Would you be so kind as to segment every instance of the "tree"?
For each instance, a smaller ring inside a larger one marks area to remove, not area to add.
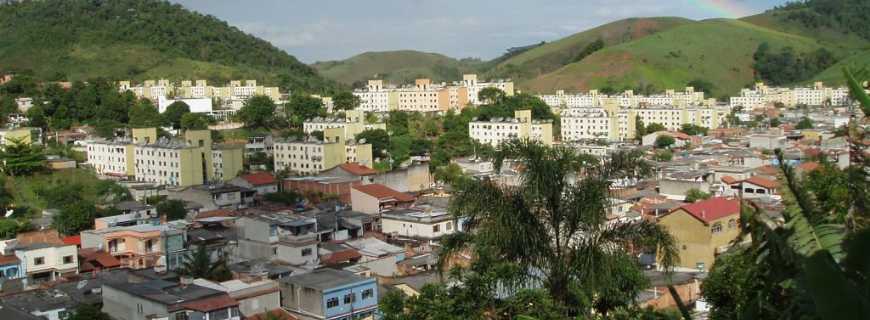
[[[279,203],[286,205],[295,205],[304,199],[301,195],[293,191],[279,191],[281,192],[269,193],[264,196],[265,200],[272,202]]]
[[[187,210],[184,201],[176,199],[169,199],[161,201],[156,207],[158,215],[166,216],[166,221],[171,221],[185,219],[187,216]]]
[[[647,134],[662,131],[667,131],[667,129],[664,125],[657,123],[649,123],[645,128],[645,133]]]
[[[84,230],[93,229],[94,219],[98,217],[98,210],[93,202],[84,200],[80,200],[71,203],[63,204],[59,213],[52,217],[52,226],[60,233],[66,235],[74,235],[79,233]]]
[[[155,128],[160,126],[163,120],[157,109],[147,100],[143,99],[131,107],[128,113],[129,125],[134,128]]]
[[[647,134],[647,130],[645,126],[643,121],[639,115],[635,115],[635,129],[636,133],[635,138],[637,141],[641,141],[642,137],[646,135]]]
[[[321,99],[302,94],[292,94],[289,102],[285,106],[284,110],[289,120],[292,127],[301,128],[304,121],[318,116],[325,115],[325,110]]]
[[[274,117],[275,105],[270,97],[261,95],[250,97],[236,115],[248,128],[264,128],[268,127],[269,120]]]
[[[229,270],[225,256],[221,256],[215,261],[212,260],[211,254],[204,245],[198,245],[194,251],[188,253],[186,258],[178,271],[178,274],[194,278],[202,278],[218,282],[226,281],[232,279],[232,272]]]
[[[83,303],[78,305],[71,315],[67,320],[112,320],[109,315],[101,311],[100,307],[92,304]]]
[[[505,92],[497,88],[493,87],[482,88],[478,93],[478,100],[485,104],[496,104],[501,102],[506,96]]]
[[[673,158],[673,152],[669,150],[665,149],[661,150],[656,150],[655,154],[653,156],[653,160],[660,162],[668,162],[672,160]]]
[[[778,127],[781,125],[781,121],[776,117],[769,119],[769,123],[770,127]]]
[[[166,107],[166,108],[162,114],[164,124],[168,125],[175,129],[181,128],[181,119],[185,114],[190,113],[190,109],[189,105],[182,101],[176,101]]]
[[[500,170],[503,159],[514,159],[524,166],[520,185],[515,187],[499,185],[489,180],[470,180],[458,186],[449,209],[457,217],[465,220],[464,231],[449,236],[443,241],[442,260],[462,250],[471,249],[481,259],[491,259],[492,264],[510,266],[519,272],[519,283],[531,277],[539,278],[552,299],[575,315],[586,314],[592,308],[605,314],[625,300],[612,301],[603,294],[623,290],[621,297],[633,297],[639,292],[640,284],[626,285],[637,279],[635,272],[621,272],[638,268],[627,248],[658,251],[663,267],[670,268],[677,257],[674,240],[662,226],[646,221],[611,224],[605,223],[610,201],[609,188],[613,180],[637,178],[651,174],[651,167],[637,151],[613,153],[608,159],[599,160],[587,155],[581,155],[564,146],[550,147],[527,141],[514,141],[502,145],[494,158],[496,172]],[[485,271],[487,263],[480,267]]]
[[[573,60],[573,62],[578,62],[590,55],[601,49],[605,47],[605,42],[600,38],[599,38],[587,45]]]
[[[180,123],[180,128],[186,130],[207,130],[210,120],[206,115],[198,113],[187,113],[182,116]]]
[[[29,109],[25,112],[25,116],[27,117],[29,121],[28,125],[32,127],[41,128],[44,130],[48,128],[48,120],[44,110],[44,107],[39,105],[35,105]]]
[[[683,124],[680,130],[679,131],[692,136],[699,135],[703,136],[707,135],[709,129],[705,127],[696,125],[694,124]]]
[[[660,134],[656,139],[654,143],[655,147],[661,149],[668,148],[675,144],[676,140],[671,136],[666,134]]]
[[[704,192],[700,190],[695,188],[691,188],[686,192],[686,196],[684,201],[688,203],[692,203],[696,202],[700,200],[705,200],[710,199],[712,195],[710,193]]]
[[[807,117],[802,117],[800,121],[797,124],[795,128],[798,129],[802,130],[807,129],[812,129],[814,126],[813,121]]]
[[[45,157],[40,150],[32,146],[30,142],[23,139],[15,138],[7,138],[6,144],[0,152],[0,167],[5,174],[12,176],[28,175],[40,171],[44,168],[43,164]]]
[[[403,136],[409,134],[410,115],[408,113],[400,111],[390,111],[386,122],[387,130],[392,136]]]
[[[324,139],[324,132],[319,130],[317,130],[310,132],[310,136],[315,138],[320,141],[323,141]]]
[[[411,148],[412,140],[410,136],[405,135],[403,136],[395,136],[390,139],[389,151],[392,163],[394,167],[399,165],[404,162],[410,159]]]
[[[697,92],[699,91],[704,93],[708,97],[712,96],[712,94],[715,88],[714,84],[708,81],[701,79],[696,79],[687,83],[686,86],[691,87]]]
[[[357,96],[348,91],[343,91],[333,96],[334,109],[339,110],[353,110],[357,108],[361,104],[361,99]]]
[[[358,141],[365,140],[365,142],[372,145],[372,153],[375,158],[380,158],[386,155],[386,151],[390,146],[390,138],[386,130],[380,129],[368,129],[356,135],[355,138]]]

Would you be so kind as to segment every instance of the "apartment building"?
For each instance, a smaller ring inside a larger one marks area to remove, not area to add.
[[[639,119],[645,124],[657,123],[663,125],[668,131],[677,131],[685,124],[692,124],[713,129],[718,128],[725,120],[728,114],[728,107],[708,106],[703,105],[679,107],[671,105],[659,105],[636,108],[609,107],[605,108],[572,108],[561,110],[561,133],[563,141],[574,141],[588,139],[606,139],[612,141],[634,139],[636,131],[636,120]]]
[[[742,89],[739,96],[730,98],[730,107],[742,107],[745,109],[752,109],[781,103],[787,107],[794,107],[798,105],[819,106],[846,106],[849,102],[849,92],[847,88],[843,87],[837,88],[825,87],[822,82],[815,82],[812,87],[800,87],[792,88],[770,87],[759,81],[752,89],[746,88]]]
[[[663,105],[670,105],[680,107],[684,107],[696,105],[713,105],[716,100],[706,99],[703,91],[695,91],[694,87],[687,87],[682,91],[678,91],[670,89],[660,94],[650,95],[636,95],[633,90],[628,90],[616,95],[609,95],[601,94],[596,90],[591,90],[586,93],[571,94],[567,94],[562,90],[557,91],[556,94],[538,96],[548,105],[554,108],[585,108],[615,106],[623,108],[637,108],[646,106]]]
[[[359,110],[349,110],[344,112],[344,118],[323,118],[319,117],[303,122],[303,129],[306,134],[310,134],[316,131],[324,132],[328,129],[340,129],[345,140],[355,139],[356,135],[366,130],[375,129],[381,129],[386,130],[386,124],[382,122],[378,123],[366,123],[364,111]]]
[[[251,97],[255,95],[262,95],[270,97],[274,101],[281,101],[281,94],[278,87],[269,87],[258,85],[257,80],[236,80],[230,81],[226,86],[210,86],[206,80],[183,80],[177,85],[165,79],[159,80],[147,80],[140,84],[134,86],[131,81],[118,81],[118,87],[121,92],[131,91],[138,97],[156,101],[162,97],[172,97],[196,99],[218,99],[223,101],[236,100],[243,100]]]
[[[158,138],[156,128],[132,129],[132,139],[109,141],[91,141],[87,142],[88,164],[94,168],[98,174],[122,177],[132,177],[138,181],[147,182],[164,185],[182,187],[202,184],[209,181],[229,181],[236,177],[242,169],[243,153],[241,146],[221,145],[213,147],[210,130],[188,130],[178,139]]]
[[[370,112],[386,112],[395,110],[411,112],[445,112],[449,110],[458,110],[464,108],[467,104],[478,105],[482,103],[478,99],[478,95],[481,90],[491,87],[500,89],[510,96],[514,94],[514,83],[506,79],[492,82],[479,82],[476,74],[465,74],[462,80],[449,84],[445,83],[435,84],[429,79],[416,79],[414,84],[397,87],[385,87],[383,80],[369,80],[366,88],[355,90],[353,94],[360,98],[361,102],[359,110]]]
[[[494,118],[487,121],[474,121],[469,123],[469,133],[471,138],[480,143],[497,146],[504,142],[516,139],[527,139],[541,142],[546,145],[551,145],[553,142],[552,123],[549,121],[533,120],[531,114],[531,110],[517,110],[515,114],[514,118]]]
[[[274,167],[275,171],[286,170],[302,175],[316,174],[344,163],[354,162],[369,166],[373,165],[371,144],[361,144],[351,140],[344,139],[345,132],[341,128],[333,128],[324,130],[324,140],[308,140],[275,142],[273,147]]]

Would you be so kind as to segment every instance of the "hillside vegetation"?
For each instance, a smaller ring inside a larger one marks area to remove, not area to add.
[[[490,77],[521,79],[529,79],[558,69],[576,60],[579,54],[591,44],[599,39],[603,41],[606,46],[616,45],[641,38],[691,22],[689,19],[670,17],[661,17],[657,18],[635,18],[616,21],[563,38],[534,48],[499,63],[489,73]]]
[[[313,65],[324,77],[355,87],[363,86],[368,79],[383,79],[394,84],[399,84],[411,82],[417,78],[429,78],[436,82],[458,80],[463,73],[476,71],[480,61],[467,59],[459,60],[439,54],[408,50],[400,51],[368,52],[340,61],[317,62]]]
[[[46,0],[24,2],[0,6],[0,70],[28,73],[45,80],[81,80],[96,77],[119,79],[169,78],[176,79],[202,78],[221,82],[231,79],[255,79],[288,87],[317,91],[331,87],[332,83],[317,75],[315,70],[267,42],[247,34],[214,17],[189,11],[179,5],[157,0],[123,0],[101,1],[77,0]]]
[[[593,88],[611,87],[617,89],[654,86],[658,90],[669,88],[681,88],[694,79],[703,79],[715,84],[714,95],[736,92],[754,81],[753,56],[760,44],[767,43],[773,50],[789,47],[800,53],[814,51],[822,47],[816,39],[780,32],[737,20],[717,19],[691,23],[623,44],[603,49],[576,63],[572,63],[553,72],[530,80],[520,82],[520,86],[539,92],[547,92],[557,89],[586,90]]]

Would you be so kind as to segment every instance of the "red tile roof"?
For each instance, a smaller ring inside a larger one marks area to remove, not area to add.
[[[62,240],[65,244],[81,246],[81,236],[79,235],[74,235],[72,236],[68,236],[63,238]]]
[[[239,305],[237,301],[226,294],[220,295],[203,299],[199,299],[194,301],[186,302],[180,305],[183,308],[203,312],[207,312],[226,308]]]
[[[367,185],[363,185],[352,187],[355,189],[368,195],[376,198],[380,200],[393,199],[402,202],[407,202],[414,201],[416,198],[413,196],[403,193],[399,192],[384,185],[380,184],[369,184]]]
[[[257,186],[273,184],[277,182],[275,178],[271,173],[265,172],[254,172],[256,173],[247,174],[240,177],[245,180],[252,185]]]
[[[373,169],[357,163],[345,163],[338,166],[341,167],[340,168],[354,175],[361,176],[366,176],[373,175],[377,174],[377,171]]]
[[[721,181],[729,185],[739,182],[738,180],[730,176],[725,176],[721,178]]]
[[[674,210],[683,210],[706,224],[708,224],[713,221],[732,215],[738,215],[740,211],[740,204],[739,200],[720,197],[716,197],[710,199],[689,204],[683,206]]]
[[[94,262],[98,264],[101,268],[115,268],[120,266],[121,262],[116,258],[110,254],[105,251],[94,248],[86,248],[79,250],[78,254],[84,262],[90,264],[92,267]]]
[[[346,250],[338,251],[331,254],[321,259],[321,262],[326,265],[334,265],[342,263],[361,258],[361,254],[357,251],[353,249],[348,249]]]
[[[198,213],[195,217],[195,219],[201,219],[213,217],[230,217],[234,216],[234,211],[226,209],[217,209],[215,210],[205,211]]]
[[[20,261],[15,255],[9,254],[11,255],[0,255],[0,265],[18,264]]]
[[[779,173],[779,169],[771,165],[765,165],[755,169],[755,172],[761,174],[774,176],[778,174]]]
[[[820,164],[817,162],[812,161],[814,162],[804,162],[797,166],[799,170],[806,172],[811,171],[812,171],[818,168]]]
[[[778,187],[779,185],[780,184],[776,181],[765,178],[758,176],[753,176],[749,178],[744,180],[743,181],[770,189],[774,189]]]

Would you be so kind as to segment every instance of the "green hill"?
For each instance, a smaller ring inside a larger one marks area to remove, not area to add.
[[[461,78],[462,73],[475,71],[480,62],[476,60],[459,60],[439,54],[408,50],[399,51],[368,52],[340,61],[317,62],[312,66],[325,77],[349,85],[358,86],[370,79],[377,78],[386,80],[391,83],[398,84],[412,82],[417,78],[429,78],[436,82],[457,80]]]
[[[551,73],[526,81],[521,81],[520,86],[534,91],[547,92],[558,89],[586,90],[590,88],[612,87],[618,89],[651,85],[658,90],[669,88],[680,88],[693,79],[702,79],[713,83],[716,88],[714,95],[718,95],[735,92],[754,81],[753,55],[760,44],[766,42],[773,48],[793,47],[796,52],[808,52],[824,47],[817,39],[776,31],[743,21],[723,19],[714,19],[686,24],[633,41],[603,49],[576,63],[570,64]]]
[[[838,85],[845,85],[845,80],[843,76],[843,68],[846,67],[859,68],[867,66],[870,67],[870,49],[850,56],[847,58],[842,60],[815,76],[811,81],[806,81],[809,83],[815,81],[824,81],[822,82]]]
[[[538,76],[558,69],[576,60],[578,56],[585,48],[598,39],[603,40],[605,47],[619,44],[641,38],[685,24],[693,21],[687,19],[672,17],[658,17],[656,18],[634,18],[616,21],[563,38],[537,47],[502,61],[489,72],[489,77],[510,78],[518,80],[534,78]]]
[[[179,79],[202,78],[220,82],[232,79],[256,79],[290,88],[316,91],[334,86],[332,82],[320,77],[315,70],[267,42],[247,34],[219,19],[187,10],[180,5],[154,0],[123,0],[103,1],[81,0],[44,0],[0,5],[0,70],[31,73],[38,78],[46,80],[82,80],[95,77],[104,77],[114,79],[135,79],[160,78]]]

